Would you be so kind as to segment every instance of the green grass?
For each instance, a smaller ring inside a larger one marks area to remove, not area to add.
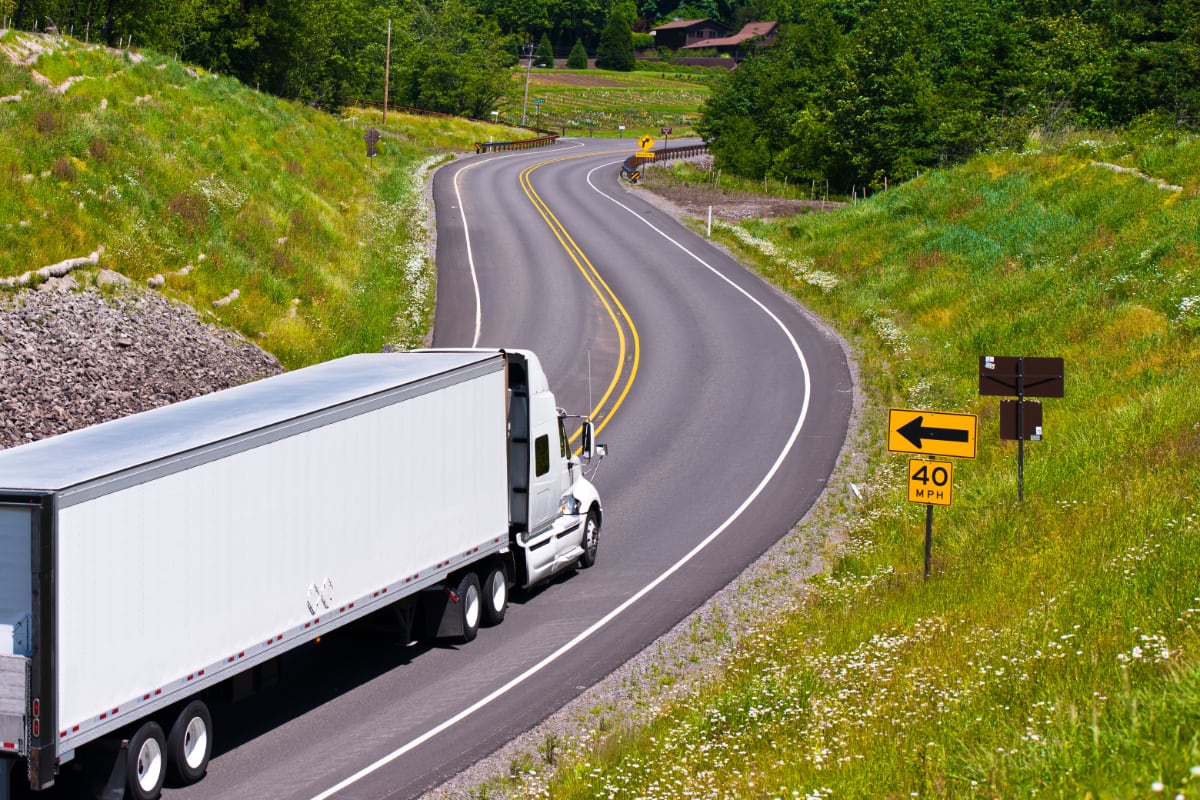
[[[723,671],[643,726],[562,746],[558,766],[510,787],[509,797],[602,798],[982,797],[1200,798],[1200,381],[1200,140],[1107,135],[980,157],[958,169],[934,172],[836,212],[717,228],[721,239],[778,285],[831,322],[855,345],[865,396],[862,431],[853,448],[867,459],[856,475],[861,502],[837,485],[809,534],[841,533],[846,545],[802,600],[801,609],[740,631],[737,655]],[[934,512],[933,576],[923,581],[924,507],[905,502],[906,457],[885,452],[886,412],[891,406],[974,413],[981,419],[978,458],[956,461],[954,506]],[[1067,396],[1044,401],[1045,440],[1026,444],[1025,501],[1017,503],[1016,443],[998,441],[998,398],[978,396],[977,359],[985,354],[1063,357]],[[1138,169],[1146,176],[1114,171],[1094,161]]]
[[[362,134],[372,119],[356,114],[341,119],[250,90],[230,79],[192,71],[176,61],[149,54],[142,60],[63,39],[33,67],[55,84],[86,75],[61,95],[37,85],[30,70],[0,58],[0,97],[22,93],[22,100],[0,105],[0,276],[14,276],[103,248],[99,264],[141,282],[159,274],[165,277],[164,293],[209,313],[213,321],[236,328],[293,368],[347,353],[419,345],[426,335],[432,312],[435,276],[424,250],[422,172],[442,157],[427,148],[469,147],[482,134],[439,121],[392,115],[377,158],[367,161]],[[9,32],[4,43],[18,48],[25,35]],[[239,298],[221,308],[212,304],[236,290]]]
[[[634,138],[647,133],[659,137],[661,126],[673,127],[672,137],[694,135],[692,127],[698,118],[698,110],[708,94],[709,76],[702,74],[674,73],[666,70],[658,72],[620,72],[604,70],[534,69],[530,76],[528,106],[524,104],[525,70],[514,71],[515,78],[522,86],[514,105],[499,109],[501,120],[518,125],[524,105],[528,125],[560,131],[565,130],[567,135],[586,135]],[[539,116],[535,102],[538,98],[544,100]]]

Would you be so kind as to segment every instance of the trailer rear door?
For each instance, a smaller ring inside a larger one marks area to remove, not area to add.
[[[27,702],[28,658],[31,653],[31,601],[32,593],[31,560],[32,512],[29,508],[0,506],[0,752],[23,751]]]

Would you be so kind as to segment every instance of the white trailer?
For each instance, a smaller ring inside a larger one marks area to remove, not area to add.
[[[570,451],[564,420],[534,354],[478,349],[351,356],[0,452],[0,779],[24,772],[32,789],[49,788],[63,766],[85,751],[106,765],[93,779],[100,794],[153,799],[169,771],[180,784],[202,778],[212,751],[213,731],[206,700],[217,687],[237,694],[252,682],[257,667],[348,622],[390,606],[404,624],[403,634],[473,638],[479,625],[501,622],[511,586],[529,587],[565,569],[594,563],[602,512],[599,497]],[[582,421],[584,459],[602,455],[589,420]]]

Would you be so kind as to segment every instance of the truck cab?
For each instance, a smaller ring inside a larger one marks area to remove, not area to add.
[[[569,417],[559,409],[537,357],[529,351],[508,351],[510,528],[513,544],[524,557],[518,559],[517,583],[526,589],[576,565],[590,566],[595,557],[596,538],[603,513],[596,488],[582,475],[582,463],[573,456],[566,423]],[[591,445],[594,436],[591,421],[583,419],[581,433],[588,446],[581,455],[590,462],[604,453]]]

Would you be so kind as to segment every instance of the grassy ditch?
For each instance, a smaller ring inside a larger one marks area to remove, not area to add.
[[[803,600],[801,609],[741,631],[737,655],[718,676],[638,729],[559,744],[556,766],[505,795],[577,798],[1200,797],[1200,391],[1200,140],[1109,135],[984,156],[958,169],[934,172],[837,212],[718,227],[719,237],[771,280],[827,319],[855,343],[866,399],[857,490],[833,493],[846,543]],[[979,457],[956,462],[953,507],[935,510],[932,578],[923,581],[924,506],[905,502],[906,456],[885,453],[886,412],[892,406],[979,415]],[[998,439],[998,398],[978,396],[978,358],[988,355],[1060,356],[1065,359],[1066,397],[1044,400],[1045,440],[1026,444],[1025,502],[1017,502],[1016,444]]]
[[[74,40],[8,32],[0,43],[0,97],[18,97],[0,107],[0,276],[8,277],[100,251],[99,267],[115,270],[140,283],[162,275],[162,292],[209,313],[215,322],[234,327],[292,368],[348,353],[418,345],[428,330],[434,298],[434,270],[425,253],[423,175],[442,155],[431,154],[426,143],[469,150],[477,136],[436,121],[388,115],[401,131],[380,141],[376,158],[367,160],[363,133],[371,117],[338,118],[248,89],[231,79],[192,70],[172,59],[87,46]]]

